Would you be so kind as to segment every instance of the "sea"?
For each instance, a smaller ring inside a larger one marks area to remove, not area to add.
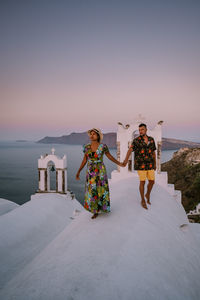
[[[36,192],[38,188],[38,160],[40,156],[47,153],[50,154],[53,147],[55,150],[55,154],[62,158],[66,153],[67,159],[67,179],[68,189],[74,193],[77,200],[83,205],[84,199],[85,175],[86,167],[82,170],[79,181],[75,180],[75,176],[83,158],[83,145],[49,144],[44,144],[31,141],[0,141],[0,197],[14,202],[21,205],[30,200],[30,196]],[[111,177],[111,172],[117,168],[117,165],[112,162],[104,155],[104,161],[109,179]],[[177,150],[167,150],[162,151],[161,162],[165,162],[171,159],[173,154]],[[55,171],[50,171],[50,186],[52,190],[55,189]],[[116,148],[110,148],[110,152],[116,159]]]

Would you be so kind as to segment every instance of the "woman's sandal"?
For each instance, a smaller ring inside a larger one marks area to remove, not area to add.
[[[98,213],[95,213],[91,218],[93,219],[97,217],[98,215]]]

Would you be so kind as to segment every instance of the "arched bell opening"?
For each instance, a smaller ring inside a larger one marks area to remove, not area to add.
[[[132,139],[134,139],[139,136],[139,130],[137,129],[138,130],[134,130],[132,134]]]
[[[53,161],[49,161],[47,165],[47,180],[48,184],[47,182],[48,190],[50,192],[56,192],[57,190],[57,173],[55,163]]]
[[[134,168],[134,151],[133,151],[129,158],[128,163],[128,171],[133,172]],[[139,136],[139,130],[137,129],[138,130],[134,130],[132,133],[131,137],[131,141],[129,141],[129,143],[128,148],[129,148],[132,142],[135,138]]]

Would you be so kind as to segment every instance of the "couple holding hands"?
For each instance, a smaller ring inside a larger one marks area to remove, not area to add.
[[[88,134],[90,138],[91,143],[84,145],[83,148],[84,156],[79,169],[76,175],[76,179],[79,180],[81,171],[87,163],[86,179],[85,188],[84,208],[93,213],[91,218],[93,219],[97,217],[99,212],[110,212],[110,200],[108,180],[106,169],[103,160],[104,153],[111,161],[124,168],[127,164],[130,155],[134,150],[134,169],[137,170],[139,176],[140,182],[139,188],[141,197],[141,204],[143,208],[148,209],[146,202],[150,205],[150,194],[155,181],[156,159],[155,152],[156,148],[154,139],[146,134],[147,130],[146,124],[139,124],[139,136],[133,140],[131,145],[128,150],[125,158],[122,163],[115,159],[110,153],[106,144],[101,143],[103,136],[102,132],[99,129],[95,128],[88,130]],[[145,179],[148,179],[147,193],[144,194]]]

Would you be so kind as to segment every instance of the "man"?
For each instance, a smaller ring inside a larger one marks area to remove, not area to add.
[[[140,189],[141,201],[141,205],[146,209],[148,209],[146,203],[145,198],[147,199],[147,203],[151,205],[150,198],[150,194],[155,181],[155,174],[154,170],[156,170],[156,157],[155,152],[156,148],[154,139],[146,134],[147,130],[147,125],[143,123],[139,125],[139,133],[140,135],[136,138],[134,139],[128,151],[125,159],[122,166],[126,166],[129,157],[132,151],[136,152],[135,153],[134,158],[134,169],[137,170],[139,176],[140,182],[139,191]],[[144,197],[144,188],[146,179],[148,179],[148,182],[147,191]]]

